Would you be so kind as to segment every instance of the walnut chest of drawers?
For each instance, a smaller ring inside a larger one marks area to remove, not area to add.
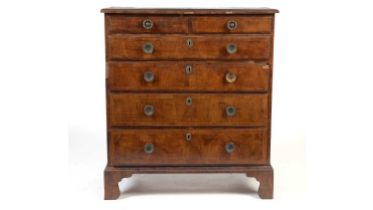
[[[150,9],[108,8],[102,10],[105,16],[106,70],[107,126],[108,163],[104,173],[105,185],[105,199],[116,199],[119,195],[118,182],[123,178],[129,178],[132,174],[151,173],[244,173],[260,182],[258,193],[261,198],[273,198],[273,170],[270,164],[270,145],[273,41],[274,31],[274,17],[278,10],[270,9]]]

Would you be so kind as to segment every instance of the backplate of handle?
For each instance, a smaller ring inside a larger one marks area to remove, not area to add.
[[[227,153],[232,153],[235,149],[235,144],[232,142],[227,143],[225,145],[225,149]]]
[[[144,108],[144,114],[147,116],[153,116],[155,111],[155,109],[153,105],[145,105]]]
[[[233,43],[229,43],[228,45],[227,43],[226,50],[229,54],[233,54],[237,52],[237,45]]]
[[[154,145],[151,143],[146,143],[144,146],[144,152],[148,154],[150,154],[154,152]]]
[[[147,83],[153,82],[155,77],[154,73],[150,71],[146,71],[144,74],[144,81],[149,82]]]
[[[233,106],[227,106],[225,110],[226,114],[228,117],[232,117],[236,115],[236,108]]]
[[[231,31],[235,30],[236,29],[238,25],[236,21],[232,20],[229,20],[227,23],[227,28]]]
[[[234,83],[237,79],[237,78],[236,74],[232,72],[228,72],[227,74],[226,72],[225,78],[228,83]]]
[[[145,43],[143,47],[143,49],[144,53],[148,54],[152,54],[154,50],[153,44],[149,42],[147,43]]]
[[[148,30],[152,28],[153,27],[153,23],[152,20],[148,19],[145,19],[142,24],[143,26],[143,28]]]

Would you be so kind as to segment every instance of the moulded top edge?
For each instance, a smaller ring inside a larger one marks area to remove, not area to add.
[[[206,14],[206,15],[213,14],[222,14],[226,15],[233,14],[274,14],[280,12],[276,9],[266,8],[213,8],[215,9],[209,8],[143,8],[121,7],[108,7],[110,8],[105,8],[101,10],[102,13],[115,14],[166,14],[164,15],[171,14],[181,15]]]

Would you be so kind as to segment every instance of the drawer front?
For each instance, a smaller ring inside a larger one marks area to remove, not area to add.
[[[169,129],[165,130],[155,129],[144,130],[140,129],[116,129],[110,131],[109,153],[110,151],[109,159],[110,163],[115,166],[128,165],[164,165],[181,164],[185,165],[228,164],[265,164],[268,162],[267,151],[267,137],[265,129]]]
[[[262,60],[270,58],[270,50],[271,36],[267,35],[191,35],[189,36],[179,35],[159,36],[153,35],[112,35],[107,37],[107,55],[109,60],[131,59],[138,60],[171,59],[227,59],[231,60],[238,59],[249,59]]]
[[[113,15],[108,15],[106,19],[106,24],[107,30],[109,34],[120,33],[187,33],[188,29],[188,23],[187,18],[183,17],[175,17],[169,16],[165,17],[159,16],[135,16]]]
[[[206,17],[193,17],[191,20],[192,32],[195,33],[271,33],[272,29],[273,22],[273,18],[270,16],[252,16],[248,17],[238,16],[224,16],[216,17],[208,16]]]
[[[268,91],[268,86],[270,69],[268,64],[260,64],[249,62],[165,62],[167,61],[159,62],[145,61],[147,62],[111,62],[108,64],[109,76],[108,82],[110,90],[123,90],[156,91],[245,91]]]
[[[265,126],[268,118],[268,94],[145,94],[147,93],[135,94],[109,93],[108,97],[109,103],[109,125],[112,126]]]

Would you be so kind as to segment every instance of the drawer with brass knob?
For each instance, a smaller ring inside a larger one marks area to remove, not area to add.
[[[235,16],[216,17],[210,16],[203,17],[193,17],[191,21],[192,25],[192,31],[195,33],[272,33],[273,19],[271,16],[253,16],[249,17]]]
[[[255,60],[264,60],[270,58],[271,54],[270,48],[271,44],[271,38],[268,34],[256,35],[228,35],[224,36],[212,35],[171,35],[165,36],[122,34],[115,34],[107,37],[107,55],[109,60],[129,60],[133,59],[148,60],[160,59],[164,60],[171,59],[205,59],[240,60],[244,59]]]
[[[185,164],[190,165],[221,164],[264,164],[268,163],[268,156],[266,148],[268,143],[266,139],[266,129],[213,129],[207,128],[205,129],[168,129],[166,133],[162,130],[154,129],[143,130],[139,129],[113,130],[109,131],[111,140],[109,148],[113,155],[110,159],[110,163],[116,166],[145,164],[156,165],[164,165]],[[187,133],[191,137],[186,138]]]
[[[270,142],[271,122],[274,20],[277,10],[269,9],[147,9],[109,8],[101,10],[105,14],[107,139],[108,162],[105,171],[105,199],[116,199],[119,195],[118,182],[123,178],[139,173],[243,173],[256,178],[260,183],[258,193],[261,198],[273,198],[273,170],[270,163]]]
[[[107,16],[106,23],[106,29],[109,34],[132,33],[186,33],[188,30],[188,25],[187,18],[171,16],[166,17],[158,16],[135,16],[115,15]]]
[[[136,93],[110,93],[108,97],[109,114],[108,112],[109,125],[118,127],[123,126],[265,126],[268,121],[268,98],[266,94],[197,94],[193,93],[187,94],[158,94]]]
[[[268,63],[256,63],[244,61],[242,62],[214,62],[182,61],[178,62],[168,61],[157,61],[135,62],[128,61],[124,62],[108,62],[108,89],[115,91],[198,91],[211,92],[228,91],[232,92],[236,91],[249,92],[266,92],[269,88],[270,69]]]

